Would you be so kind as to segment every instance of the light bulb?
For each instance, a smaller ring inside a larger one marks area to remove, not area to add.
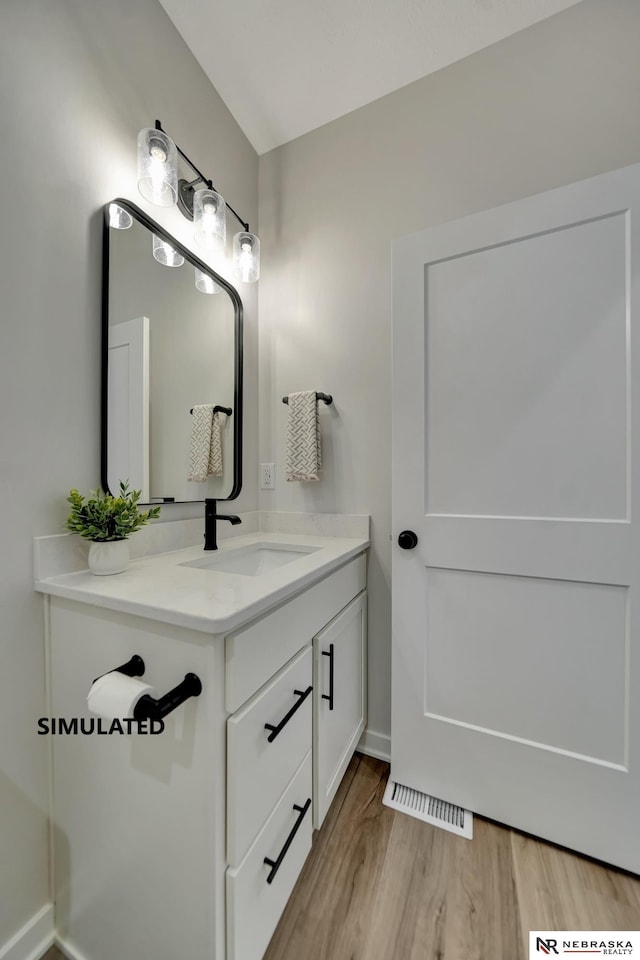
[[[239,258],[239,263],[240,279],[244,282],[248,282],[253,265],[252,247],[247,244],[243,244],[241,248],[242,251]]]
[[[151,139],[149,146],[149,152],[152,159],[157,162],[166,162],[167,158],[167,153],[162,144],[156,139]]]
[[[163,150],[155,146],[151,146],[149,152],[150,157],[149,162],[148,171],[151,182],[151,186],[154,202],[157,203],[162,200],[163,192],[165,188],[166,154]]]

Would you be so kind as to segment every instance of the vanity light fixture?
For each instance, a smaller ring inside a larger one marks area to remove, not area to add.
[[[129,229],[133,223],[133,218],[129,213],[117,204],[111,203],[109,207],[109,227],[116,229]]]
[[[195,267],[195,285],[198,291],[207,294],[215,294],[220,292],[222,288],[214,281],[212,277]]]
[[[153,233],[153,255],[154,259],[165,266],[174,267],[181,267],[184,263],[184,257],[170,244]]]
[[[233,237],[233,263],[235,278],[243,282],[256,282],[260,273],[260,243],[258,237],[249,231],[249,226],[215,189],[211,180],[205,177],[184,152],[171,139],[162,128],[160,120],[155,120],[155,129],[143,129],[138,136],[138,187],[145,198],[160,206],[170,206],[176,203],[180,212],[188,219],[195,221],[195,241],[210,250],[223,251],[226,240],[226,208],[232,213],[244,229]],[[178,155],[190,166],[197,176],[191,181],[177,177],[177,159]],[[198,184],[205,185],[196,190]],[[195,280],[199,290],[203,289]]]

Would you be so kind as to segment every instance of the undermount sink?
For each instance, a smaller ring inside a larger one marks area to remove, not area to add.
[[[180,564],[182,566],[208,570],[215,572],[235,574],[246,576],[257,576],[262,575],[314,552],[320,548],[316,546],[283,544],[266,542],[261,542],[219,553],[207,554],[201,558]]]

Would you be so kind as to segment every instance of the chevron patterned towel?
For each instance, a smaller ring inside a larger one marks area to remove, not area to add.
[[[289,405],[287,436],[286,481],[318,481],[322,465],[318,406],[315,391],[289,393]]]
[[[208,472],[209,476],[222,476],[223,472],[222,451],[222,432],[221,415],[217,411],[213,413],[212,419],[211,440],[209,451]]]
[[[188,481],[205,482],[209,476],[221,476],[223,472],[222,455],[222,440],[220,416],[218,412],[214,413],[212,404],[198,404],[193,407],[191,444]]]

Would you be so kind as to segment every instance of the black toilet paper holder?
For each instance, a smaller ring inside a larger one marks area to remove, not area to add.
[[[202,691],[202,685],[198,676],[193,673],[187,673],[182,682],[163,696],[157,699],[144,694],[137,703],[134,709],[134,719],[139,721],[146,720],[161,720],[189,698],[199,696]]]
[[[113,672],[118,672],[130,677],[140,677],[144,675],[146,667],[143,659],[138,655],[133,655],[130,660],[120,666],[108,671],[100,676],[105,676]],[[94,682],[101,677],[97,677],[93,682]]]
[[[193,673],[187,673],[183,681],[163,696],[157,699],[145,694],[138,701],[134,709],[134,719],[139,721],[146,720],[161,720],[189,698],[199,696],[202,691],[202,684],[198,676]],[[126,663],[106,673],[119,672],[130,677],[140,677],[144,675],[145,669],[144,660],[138,655],[134,655]]]

